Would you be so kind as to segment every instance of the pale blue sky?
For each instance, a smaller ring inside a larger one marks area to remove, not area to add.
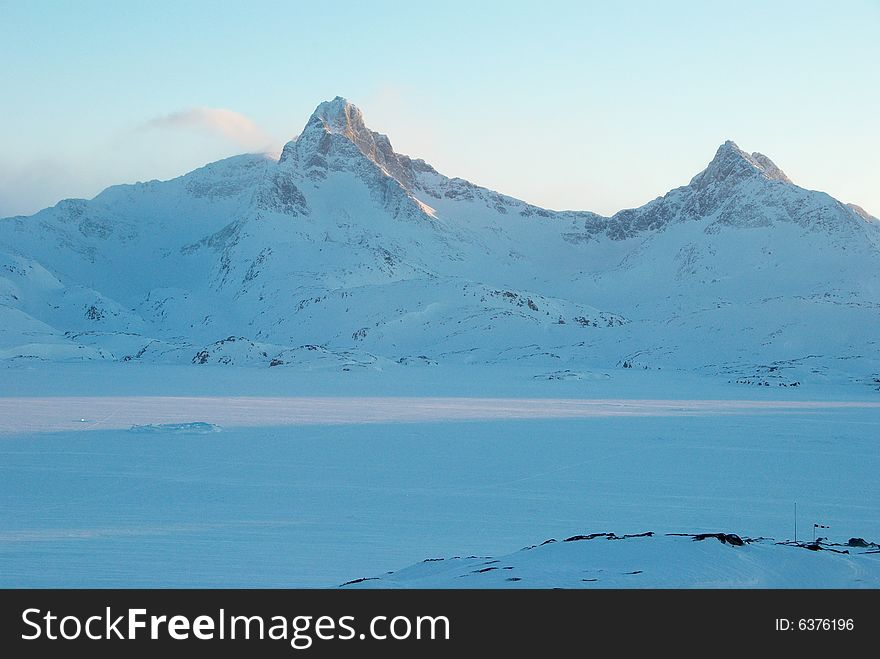
[[[34,211],[67,196],[90,197],[112,183],[174,177],[211,160],[248,150],[279,146],[297,134],[318,102],[341,94],[362,107],[369,127],[389,135],[396,150],[426,160],[442,171],[551,208],[575,208],[607,213],[637,205],[682,184],[703,167],[726,138],[771,157],[795,182],[880,211],[880,0],[691,2],[484,1],[182,2],[0,1],[0,216]]]

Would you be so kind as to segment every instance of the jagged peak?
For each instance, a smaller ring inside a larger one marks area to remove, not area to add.
[[[763,172],[767,179],[781,181],[787,183],[792,183],[785,173],[768,157],[758,152],[753,152],[751,155],[752,160]]]
[[[845,206],[847,207],[857,215],[863,219],[867,221],[873,221],[875,222],[880,221],[877,217],[874,216],[859,205],[852,203],[846,203]]]
[[[394,178],[409,190],[412,184],[412,160],[395,152],[387,135],[371,131],[366,125],[361,110],[341,95],[320,103],[310,117],[301,135],[284,146],[280,161],[297,161],[309,166],[316,163],[320,166],[334,153],[352,153],[350,145],[354,145],[360,153],[374,163],[386,174]],[[334,147],[334,140],[345,140]]]
[[[353,141],[357,140],[365,133],[371,133],[364,123],[363,114],[358,107],[343,97],[337,96],[332,100],[323,102],[318,105],[307,123],[307,127],[319,124],[327,133],[343,135]]]
[[[370,132],[364,123],[362,113],[358,107],[341,96],[337,96],[333,99],[321,102],[310,116],[301,134],[286,144],[280,158],[281,162],[294,158],[299,144],[311,142],[314,146],[326,135],[341,135],[353,142],[363,141],[364,134]]]
[[[387,136],[371,131],[364,122],[363,114],[359,108],[342,96],[336,96],[333,100],[321,102],[312,113],[301,134],[286,145],[281,157],[282,161],[290,157],[297,144],[313,144],[326,143],[321,139],[329,135],[338,135],[353,143],[365,155],[375,161],[377,150],[394,153]]]
[[[703,187],[711,183],[731,179],[738,179],[759,176],[767,180],[778,181],[791,184],[791,180],[766,156],[758,152],[748,153],[739,148],[737,144],[731,140],[726,140],[717,150],[714,157],[705,170],[691,180],[690,186]]]

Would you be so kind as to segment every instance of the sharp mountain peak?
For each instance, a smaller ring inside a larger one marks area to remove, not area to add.
[[[336,96],[333,100],[322,102],[318,105],[307,123],[307,128],[318,123],[326,131],[333,134],[341,134],[353,140],[365,132],[370,133],[364,122],[362,110],[342,96]]]
[[[409,189],[411,181],[410,164],[411,159],[395,152],[388,137],[372,130],[366,125],[363,113],[359,107],[343,96],[337,96],[330,100],[321,102],[314,110],[300,136],[286,145],[281,157],[282,161],[291,158],[299,142],[299,152],[318,150],[323,157],[331,150],[331,142],[334,136],[350,142],[366,157]],[[786,174],[767,156],[759,152],[749,153],[743,150],[732,140],[728,139],[719,146],[713,158],[706,168],[691,180],[690,186],[704,187],[710,183],[759,177],[765,180],[793,184]]]
[[[327,160],[336,157],[350,157],[357,154],[351,150],[351,144],[365,157],[380,168],[384,173],[394,178],[408,190],[412,185],[411,159],[395,152],[387,136],[371,130],[365,123],[362,111],[357,106],[340,95],[333,99],[320,103],[310,117],[300,135],[285,146],[279,162],[296,161],[307,167],[326,168]]]
[[[691,185],[697,187],[704,187],[711,183],[718,183],[729,180],[739,180],[757,176],[770,181],[778,181],[789,184],[793,183],[778,166],[767,156],[758,152],[749,153],[743,150],[733,140],[727,140],[719,146],[712,160],[706,168],[692,179]]]

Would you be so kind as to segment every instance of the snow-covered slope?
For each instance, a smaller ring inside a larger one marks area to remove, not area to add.
[[[855,537],[846,544],[777,542],[769,538],[743,539],[735,534],[655,535],[649,532],[629,535],[598,533],[575,536],[559,541],[552,539],[503,557],[475,557],[430,558],[418,564],[378,577],[359,578],[341,585],[347,588],[756,588],[880,588],[880,553],[876,544]]]
[[[725,141],[705,170],[685,185],[639,208],[604,217],[589,212],[549,211],[440,173],[425,162],[395,152],[388,138],[367,128],[360,110],[340,97],[318,106],[300,136],[286,145],[277,161],[265,155],[243,155],[216,162],[176,179],[110,187],[92,200],[66,200],[33,216],[0,219],[0,359],[83,359],[271,365],[302,363],[300,356],[321,351],[336,365],[358,363],[380,368],[439,361],[492,362],[529,359],[556,365],[579,364],[697,370],[743,381],[788,384],[816,377],[840,377],[869,383],[879,371],[875,328],[880,317],[880,222],[861,209],[794,185],[770,159]]]

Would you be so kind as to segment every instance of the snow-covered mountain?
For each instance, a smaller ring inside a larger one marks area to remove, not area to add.
[[[838,375],[869,384],[880,372],[876,329],[880,315],[880,222],[861,208],[795,185],[770,159],[725,141],[707,167],[687,184],[643,206],[605,217],[590,212],[550,211],[440,173],[424,161],[396,153],[387,137],[367,128],[360,109],[340,97],[318,105],[300,136],[285,145],[279,159],[250,154],[215,162],[176,179],[110,187],[92,200],[65,200],[32,216],[0,219],[0,360],[107,360],[383,368],[446,361],[482,363],[528,361],[554,368],[591,367],[683,368],[750,382],[785,384]]]

